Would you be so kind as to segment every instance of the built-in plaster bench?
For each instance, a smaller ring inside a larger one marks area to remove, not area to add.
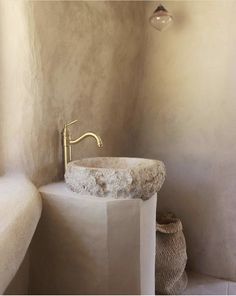
[[[34,186],[26,177],[19,175],[7,175],[9,176],[0,177],[0,294],[3,294],[9,284],[17,272],[25,256],[40,217],[42,208],[41,199],[37,189]]]

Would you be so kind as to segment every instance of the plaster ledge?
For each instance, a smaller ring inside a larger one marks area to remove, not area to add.
[[[35,187],[25,176],[19,175],[8,175],[0,178],[0,295],[4,292],[11,280],[12,280],[24,258],[40,217],[42,208],[42,202],[38,191]]]

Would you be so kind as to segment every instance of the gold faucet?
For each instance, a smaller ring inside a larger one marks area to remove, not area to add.
[[[72,161],[72,145],[79,143],[79,142],[88,137],[92,137],[95,138],[98,147],[102,147],[103,145],[101,138],[99,136],[92,132],[88,132],[84,134],[78,138],[74,140],[71,139],[70,131],[69,131],[68,127],[77,122],[79,120],[75,120],[69,123],[65,124],[64,123],[64,127],[62,131],[62,138],[63,152],[64,168],[64,172],[66,169],[66,165],[67,167],[68,162]]]

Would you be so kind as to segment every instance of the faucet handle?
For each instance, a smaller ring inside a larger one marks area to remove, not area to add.
[[[78,119],[74,120],[64,125],[65,128],[72,125],[77,122],[78,122]]]

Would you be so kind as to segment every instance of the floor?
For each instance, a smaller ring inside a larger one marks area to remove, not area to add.
[[[208,276],[206,276],[191,272],[188,272],[188,275],[189,279],[187,288],[184,292],[183,294],[186,295],[236,295],[236,282],[232,282],[224,280],[218,279]]]

